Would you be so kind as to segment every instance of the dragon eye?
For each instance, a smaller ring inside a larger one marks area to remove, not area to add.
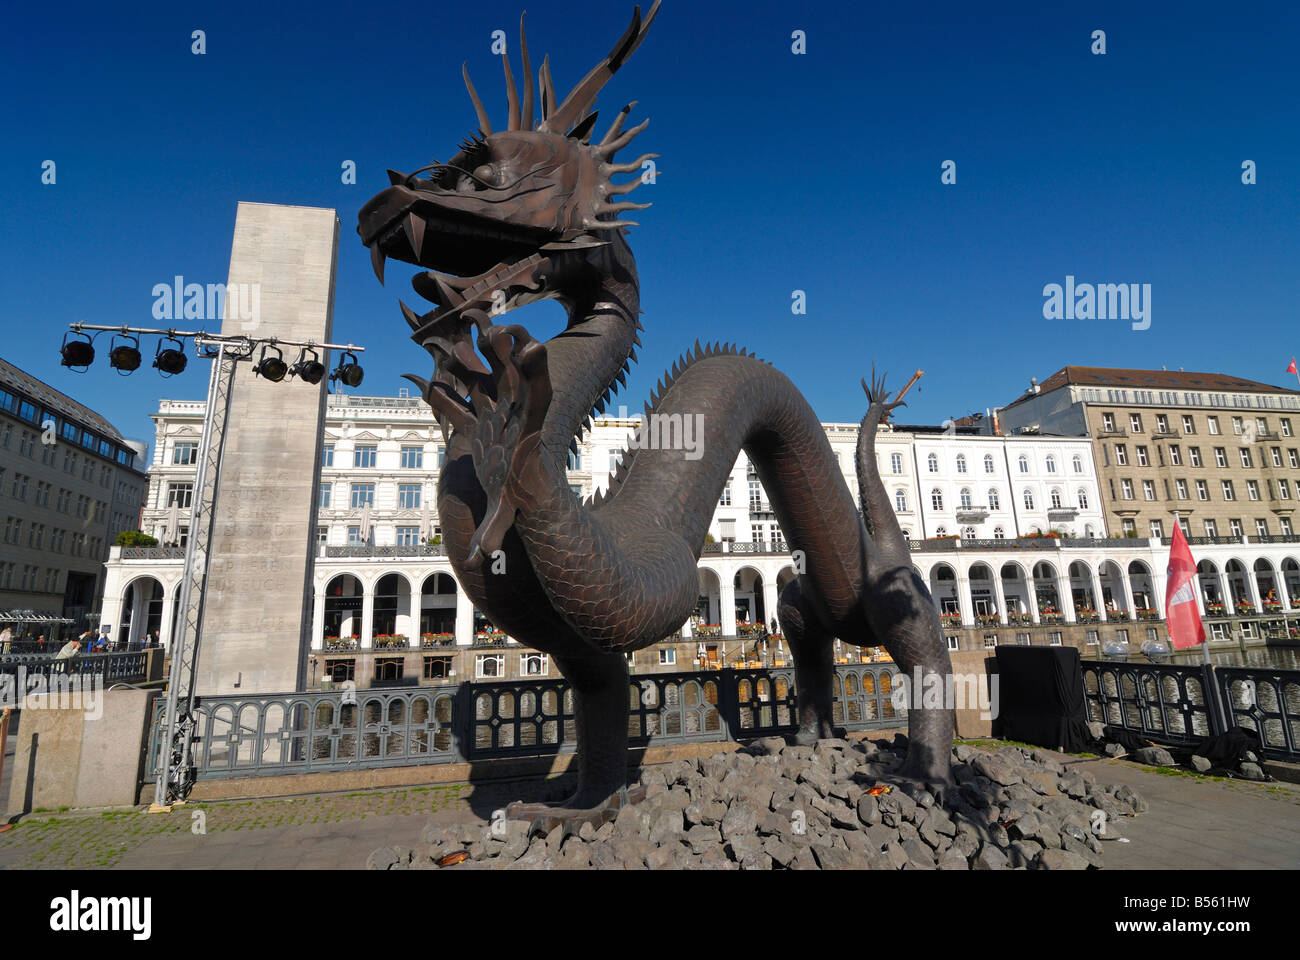
[[[497,170],[495,166],[491,164],[484,164],[477,167],[473,172],[474,178],[488,184],[495,184],[497,177]]]

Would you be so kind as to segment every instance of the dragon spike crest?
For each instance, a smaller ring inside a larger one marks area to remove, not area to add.
[[[599,92],[618,69],[622,67],[643,41],[658,11],[661,0],[656,0],[643,20],[639,6],[635,8],[630,25],[607,56],[598,64],[558,103],[552,83],[548,60],[544,60],[539,70],[538,85],[541,91],[541,119],[534,127],[534,89],[525,26],[525,15],[520,16],[520,49],[523,73],[523,99],[521,107],[514,77],[507,53],[502,55],[508,105],[507,129],[559,134],[586,140],[595,121],[594,104]],[[475,109],[480,131],[485,137],[493,132],[489,119],[468,73],[467,66],[463,66],[462,71],[467,90]],[[618,148],[608,148],[616,136],[629,106],[619,117],[600,145],[611,155]]]
[[[477,129],[460,143],[458,152],[446,163],[434,162],[409,174],[389,171],[390,187],[374,195],[358,213],[358,232],[381,282],[388,257],[425,269],[412,282],[418,294],[441,307],[440,318],[509,285],[508,300],[513,306],[554,295],[559,276],[614,240],[622,228],[639,225],[623,214],[650,206],[630,201],[626,195],[650,179],[638,175],[646,162],[659,156],[648,153],[631,162],[615,162],[615,155],[647,127],[648,121],[624,127],[634,102],[619,111],[602,138],[596,131],[596,95],[643,41],[660,5],[656,0],[644,20],[638,7],[629,26],[609,53],[561,100],[556,94],[547,57],[535,76],[523,17],[520,22],[520,56],[524,69],[520,85],[506,55],[502,56],[507,104],[506,127],[496,132],[465,64],[461,71],[477,118]],[[422,341],[432,317],[405,317]],[[614,182],[617,174],[632,174],[630,181]]]

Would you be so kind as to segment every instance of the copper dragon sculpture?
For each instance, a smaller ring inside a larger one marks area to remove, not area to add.
[[[796,662],[800,742],[831,736],[833,640],[886,647],[903,670],[946,675],[952,670],[929,593],[917,574],[874,464],[875,428],[901,400],[889,401],[879,380],[870,385],[857,458],[863,512],[855,504],[816,415],[788,378],[768,364],[732,346],[695,347],[664,377],[645,408],[649,414],[702,416],[704,459],[688,460],[680,449],[629,449],[605,493],[585,503],[569,488],[567,456],[592,414],[600,414],[635,360],[641,327],[636,266],[621,214],[648,206],[620,198],[642,182],[614,183],[613,176],[638,172],[653,153],[622,164],[613,160],[649,123],[623,129],[634,102],[621,109],[603,138],[593,142],[596,94],[641,44],[658,10],[658,0],[642,19],[639,6],[613,50],[561,100],[556,96],[547,59],[539,66],[537,120],[529,52],[521,18],[522,97],[504,55],[508,127],[495,132],[465,69],[464,79],[477,114],[477,127],[451,159],[405,174],[389,171],[390,184],[360,210],[358,231],[381,283],[387,258],[421,267],[411,284],[434,308],[422,314],[401,303],[412,337],[436,359],[432,380],[411,376],[436,414],[448,443],[437,500],[447,554],[468,596],[499,629],[550,656],[575,691],[579,789],[558,810],[587,811],[625,800],[630,678],[624,654],[676,634],[698,602],[698,561],[713,512],[740,450],[753,462],[791,548],[803,551],[806,571],[783,590],[778,616]],[[951,710],[913,708],[908,715],[910,747],[901,777],[946,783],[953,723]],[[542,344],[519,325],[496,322],[509,310],[547,298],[559,300],[569,315],[566,329]],[[543,809],[516,805],[511,816],[540,815]]]

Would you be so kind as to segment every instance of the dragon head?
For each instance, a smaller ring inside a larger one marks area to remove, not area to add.
[[[521,104],[507,55],[502,54],[509,108],[507,130],[494,132],[465,67],[462,72],[477,114],[478,128],[447,163],[434,163],[407,175],[389,170],[391,186],[371,198],[359,212],[358,233],[371,253],[373,268],[382,283],[387,258],[424,268],[411,280],[416,293],[436,306],[424,316],[401,304],[414,339],[426,346],[441,366],[448,357],[469,359],[462,346],[472,313],[481,327],[485,304],[496,315],[529,302],[563,295],[563,274],[581,267],[586,258],[634,221],[618,219],[623,211],[650,206],[614,198],[627,194],[642,182],[613,183],[612,176],[639,170],[652,153],[628,163],[613,163],[613,156],[646,127],[648,121],[624,131],[623,124],[634,104],[624,107],[599,143],[591,143],[596,94],[641,44],[659,8],[657,0],[643,21],[638,7],[627,30],[609,53],[561,102],[556,99],[547,58],[538,72],[541,119],[534,124],[534,88],[523,19],[520,28],[524,86]]]

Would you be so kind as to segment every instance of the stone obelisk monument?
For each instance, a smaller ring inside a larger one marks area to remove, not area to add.
[[[328,380],[314,386],[297,379],[274,383],[253,374],[253,363],[240,363],[235,377],[214,516],[195,682],[198,695],[286,692],[303,689],[310,633],[316,500]],[[330,343],[339,225],[335,210],[241,202],[237,210],[222,333]],[[291,365],[299,355],[297,347],[284,347],[284,359]],[[331,368],[331,358],[321,352],[321,361]]]

